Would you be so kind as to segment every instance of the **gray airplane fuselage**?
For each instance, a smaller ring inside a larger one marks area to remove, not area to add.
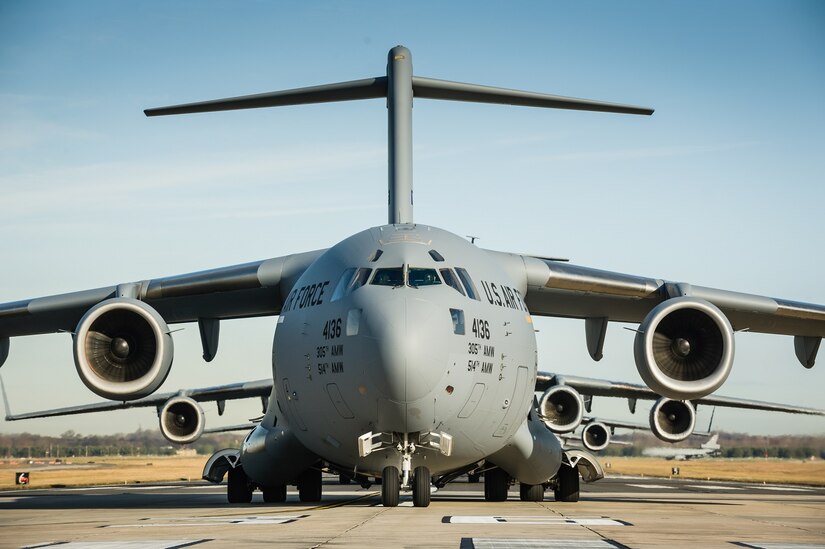
[[[525,421],[533,397],[537,363],[536,342],[532,320],[523,301],[525,281],[515,280],[482,250],[453,234],[426,225],[383,225],[353,235],[328,250],[306,270],[287,295],[275,332],[273,351],[274,398],[269,409],[285,420],[302,445],[327,461],[365,473],[378,474],[386,465],[400,466],[400,454],[391,448],[359,458],[358,437],[368,432],[407,435],[413,443],[421,433],[445,433],[453,437],[450,457],[424,447],[412,454],[412,467],[425,465],[436,475],[482,459],[502,448]]]

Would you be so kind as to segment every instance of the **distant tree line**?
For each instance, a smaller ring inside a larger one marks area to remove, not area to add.
[[[58,436],[44,436],[30,433],[10,434],[0,434],[0,455],[4,458],[60,459],[111,456],[154,455],[174,455],[180,448],[194,448],[198,454],[209,455],[222,448],[239,448],[245,432],[222,434],[204,435],[197,441],[188,445],[172,444],[161,435],[159,430],[145,430],[139,429],[133,433],[109,435],[82,435],[70,430]]]
[[[17,434],[0,434],[0,456],[7,458],[53,459],[111,456],[151,455],[174,455],[180,448],[192,448],[202,455],[210,455],[221,448],[239,448],[245,433],[241,432],[204,435],[197,441],[186,446],[169,443],[157,430],[138,430],[129,434],[101,435],[82,435],[71,430],[57,436],[45,436],[27,433]],[[825,435],[815,436],[761,436],[721,432],[719,440],[722,457],[735,458],[774,458],[807,459],[813,456],[825,459]],[[647,433],[636,433],[626,435],[616,435],[614,440],[627,442],[631,445],[612,444],[598,454],[608,456],[641,456],[644,448],[658,446],[687,447],[698,447],[708,439],[694,435],[681,443],[670,445]]]

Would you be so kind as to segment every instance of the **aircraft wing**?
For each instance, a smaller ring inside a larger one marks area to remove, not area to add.
[[[62,331],[73,332],[84,314],[93,306],[105,300],[116,297],[131,297],[147,303],[159,313],[167,323],[193,322],[202,319],[225,319],[273,315],[278,314],[289,291],[302,273],[325,250],[319,250],[204,271],[141,281],[70,293],[0,304],[0,365],[8,351],[7,337],[51,333]]]
[[[811,304],[680,283],[589,268],[532,256],[519,256],[524,262],[527,288],[525,302],[532,315],[577,318],[604,318],[610,321],[640,323],[655,306],[667,299],[677,297],[692,297],[708,301],[723,311],[735,331],[745,330],[757,332],[821,338],[825,336],[825,305]]]
[[[189,389],[153,395],[136,400],[121,402],[104,402],[17,414],[12,414],[9,409],[8,400],[3,389],[3,394],[6,405],[6,420],[10,421],[80,414],[145,407],[155,407],[159,410],[172,398],[184,396],[199,402],[222,401],[257,397],[268,398],[272,389],[272,379],[267,379],[254,381],[229,384],[204,388]]]
[[[552,386],[561,385],[566,385],[574,389],[583,395],[594,396],[602,396],[626,398],[630,400],[657,400],[661,396],[644,385],[581,377],[555,374],[541,371],[537,373],[536,386],[536,391],[543,391]],[[694,405],[701,404],[705,405],[749,409],[798,414],[825,416],[825,410],[752,400],[732,397],[710,395],[705,397],[691,400]]]

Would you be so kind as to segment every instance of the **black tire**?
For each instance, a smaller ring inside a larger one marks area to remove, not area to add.
[[[472,474],[468,474],[468,483],[478,483],[480,480],[480,476],[482,476],[478,473],[470,473]]]
[[[321,470],[312,468],[306,470],[299,476],[297,485],[299,494],[299,498],[301,502],[320,502],[322,497],[322,493]]]
[[[559,502],[578,502],[580,493],[578,469],[564,465],[562,465],[558,471],[556,486],[554,490],[555,500]]]
[[[250,484],[247,476],[241,467],[229,468],[227,480],[227,498],[228,502],[233,504],[244,503],[251,503],[253,492],[253,488]]]
[[[535,485],[520,483],[520,501],[526,501],[539,502],[544,500],[544,486],[540,484]]]
[[[365,489],[369,489],[372,485],[372,482],[369,477],[364,475],[356,474],[355,479],[354,477],[355,482]]]
[[[393,507],[398,506],[400,494],[400,483],[399,472],[397,468],[393,466],[388,466],[383,469],[381,487],[382,505],[385,507]]]
[[[263,501],[266,503],[281,503],[286,501],[287,493],[287,489],[286,485],[277,485],[270,487],[264,487],[261,489],[263,496]]]
[[[352,482],[352,478],[350,475],[341,473],[340,475],[339,473],[339,484],[342,485],[348,485]]]
[[[429,469],[423,466],[420,466],[415,468],[413,475],[413,503],[415,507],[429,507],[431,496],[431,492],[430,488],[431,484],[431,475]]]
[[[485,500],[496,502],[504,501],[507,499],[509,484],[509,475],[501,468],[496,467],[485,472],[484,486],[485,490]]]

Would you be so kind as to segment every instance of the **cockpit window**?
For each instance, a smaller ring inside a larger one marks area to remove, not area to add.
[[[415,287],[438,285],[442,283],[435,269],[410,267],[408,270],[408,286]]]
[[[352,280],[347,290],[346,295],[350,294],[357,289],[366,284],[373,269],[367,268],[359,268]]]
[[[466,290],[468,296],[473,299],[478,301],[479,300],[478,294],[475,287],[469,274],[465,269],[456,266],[456,272],[461,280]]]
[[[353,267],[345,270],[341,276],[334,290],[331,298],[331,302],[335,302],[348,295],[366,283],[372,270],[368,268],[361,268],[357,269]]]
[[[404,285],[404,272],[402,267],[394,267],[392,268],[382,268],[376,269],[375,274],[371,282],[372,285],[391,286],[395,287]]]
[[[344,297],[347,287],[352,278],[352,277],[356,270],[356,268],[349,268],[344,271],[336,285],[330,300],[331,302],[335,302]]]
[[[441,275],[445,283],[460,293],[461,295],[465,295],[465,293],[461,286],[461,285],[453,271],[450,269],[446,268],[440,270]]]

